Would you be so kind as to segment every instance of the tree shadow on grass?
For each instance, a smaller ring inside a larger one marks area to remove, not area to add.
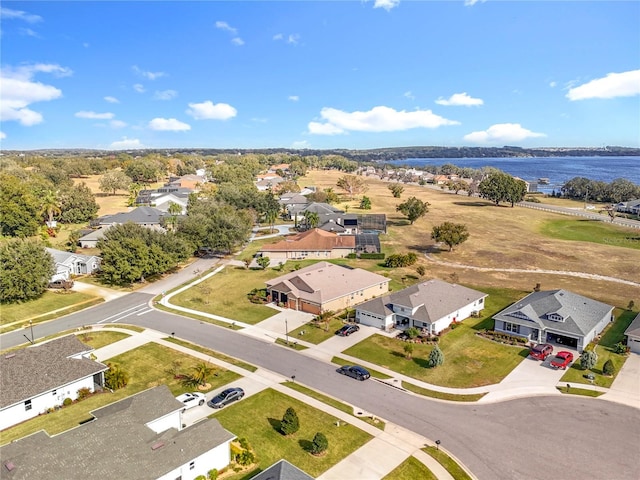
[[[456,205],[462,206],[477,207],[488,207],[495,206],[495,204],[490,202],[480,201],[475,201],[471,200],[469,201],[457,201],[453,202],[455,206]]]
[[[429,364],[428,359],[421,358],[417,357],[415,357],[412,359],[415,364],[422,368],[427,368],[427,369],[431,368]]]
[[[309,453],[311,453],[313,444],[311,441],[303,439],[302,439],[298,441],[299,446],[305,451]]]
[[[494,322],[493,318],[489,316],[489,317],[486,318],[482,320],[471,328],[478,331],[483,330],[492,330],[494,327]]]
[[[271,426],[276,432],[281,433],[281,421],[280,419],[268,418],[268,420]]]

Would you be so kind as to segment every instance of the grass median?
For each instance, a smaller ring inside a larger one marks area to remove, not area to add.
[[[414,457],[410,456],[391,472],[382,478],[382,480],[438,480],[436,476],[421,462]]]

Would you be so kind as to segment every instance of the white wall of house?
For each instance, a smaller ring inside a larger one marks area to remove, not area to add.
[[[230,441],[228,441],[203,454],[158,478],[158,480],[173,480],[180,478],[183,480],[192,480],[201,475],[206,476],[208,471],[215,468],[219,471],[229,465],[230,461]]]
[[[377,315],[364,311],[356,309],[356,313],[355,318],[356,322],[361,324],[378,328],[385,330],[393,325],[393,318],[391,315],[387,316],[383,316]]]
[[[87,377],[49,391],[43,393],[32,398],[4,408],[0,412],[0,430],[4,429],[35,417],[53,407],[62,405],[65,398],[70,398],[74,401],[78,396],[77,391],[82,388],[89,388],[93,393],[94,389],[93,375]]]
[[[640,354],[640,337],[634,336],[627,336],[627,345],[630,349],[631,352],[638,353]]]
[[[182,424],[181,413],[179,409],[176,411],[147,423],[146,426],[152,430],[156,433],[161,433],[171,428],[178,430],[178,431],[182,429]]]

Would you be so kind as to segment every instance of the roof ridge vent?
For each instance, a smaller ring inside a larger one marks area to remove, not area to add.
[[[153,451],[157,450],[161,448],[165,445],[165,442],[163,441],[159,441],[157,442],[151,446],[151,450]]]

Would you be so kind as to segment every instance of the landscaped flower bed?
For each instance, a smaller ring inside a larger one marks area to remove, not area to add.
[[[528,343],[529,340],[527,338],[506,334],[501,332],[497,332],[493,330],[482,330],[484,331],[477,332],[476,335],[492,340],[499,343],[511,345],[516,345],[520,346]]]

